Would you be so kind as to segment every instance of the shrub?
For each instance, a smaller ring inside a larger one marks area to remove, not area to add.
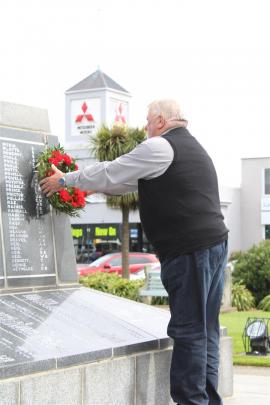
[[[255,298],[256,305],[266,296],[270,294],[270,241],[265,241],[260,244],[256,246],[254,246],[249,250],[239,255],[237,261],[234,266],[234,270],[232,274],[234,282],[239,282],[242,280],[244,285],[250,290]]]
[[[108,293],[122,297],[137,301],[139,300],[138,295],[138,291],[142,286],[144,284],[144,280],[130,280],[124,279],[116,274],[110,274],[99,272],[80,278],[80,282],[83,286],[91,288]]]
[[[159,296],[155,297],[153,296],[151,301],[151,305],[168,305],[168,297],[157,297]]]
[[[228,262],[230,262],[238,260],[243,254],[243,252],[241,251],[233,251],[233,253],[232,251],[228,260]]]
[[[260,309],[264,311],[270,311],[270,295],[265,296],[261,301],[260,301],[258,305],[258,309]]]
[[[241,283],[243,282],[235,282],[232,287],[232,306],[236,307],[238,311],[245,311],[250,309],[254,307],[255,301],[254,303],[254,298],[249,290]]]

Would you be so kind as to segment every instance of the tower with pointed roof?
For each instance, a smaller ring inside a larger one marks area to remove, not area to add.
[[[83,159],[89,157],[89,137],[95,133],[99,128],[103,124],[111,125],[116,122],[128,123],[129,119],[129,109],[130,93],[99,69],[69,89],[65,92],[66,102],[66,120],[65,143],[66,149],[73,153],[77,157]]]

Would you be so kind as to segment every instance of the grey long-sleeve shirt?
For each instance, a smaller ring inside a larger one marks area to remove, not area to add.
[[[84,190],[93,190],[104,193],[114,195],[124,194],[130,192],[137,191],[138,185],[138,180],[142,178],[148,180],[160,176],[165,172],[173,161],[174,153],[170,144],[161,136],[157,136],[148,139],[140,144],[129,153],[121,156],[113,161],[98,162],[92,166],[88,166],[82,170],[65,174],[67,186],[74,186]]]

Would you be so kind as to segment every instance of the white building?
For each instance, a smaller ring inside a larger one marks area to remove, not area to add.
[[[129,103],[131,96],[128,92],[99,69],[92,74],[75,85],[65,92],[66,97],[65,104],[65,119],[66,123],[65,138],[65,147],[74,157],[78,158],[80,164],[85,165],[93,162],[93,157],[91,160],[89,150],[90,142],[90,138],[102,124],[111,125],[116,122],[129,123]]]
[[[264,157],[260,158],[252,158],[242,159],[242,173],[241,196],[241,250],[245,250],[265,239],[270,239],[270,157]]]
[[[221,204],[222,210],[224,215],[226,224],[230,230],[229,239],[230,251],[246,251],[254,245],[259,243],[263,240],[270,239],[270,157],[259,157],[255,158],[242,158],[242,165],[241,184],[240,188],[220,188]]]
[[[130,93],[101,71],[97,71],[66,91],[66,123],[65,148],[78,162],[80,168],[93,163],[95,159],[90,155],[90,136],[103,124],[111,125],[116,122],[129,123]],[[225,219],[226,224],[230,231],[229,236],[229,252],[245,250],[264,239],[270,238],[270,158],[242,159],[242,184],[240,188],[220,187],[221,208]],[[121,239],[121,228],[122,218],[120,210],[111,209],[107,207],[105,197],[101,193],[90,197],[84,213],[78,218],[72,218],[73,236],[76,243],[86,245],[101,239]],[[138,212],[130,212],[130,237],[131,249],[135,250],[150,247],[142,231]]]
[[[241,205],[240,207],[241,192],[240,188],[236,188],[224,187],[220,186],[220,193],[221,209],[224,216],[225,223],[229,231],[229,241],[228,245],[229,253],[232,252],[241,250]]]

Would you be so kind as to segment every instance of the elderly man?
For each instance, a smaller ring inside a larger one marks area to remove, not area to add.
[[[171,100],[158,100],[149,105],[146,128],[149,138],[127,154],[122,156],[111,162],[101,162],[77,172],[64,174],[54,167],[55,174],[41,181],[41,188],[48,197],[65,186],[74,186],[87,190],[93,190],[110,194],[122,194],[139,189],[140,213],[142,225],[148,239],[154,247],[161,262],[161,279],[168,293],[171,317],[168,327],[168,335],[174,340],[170,377],[172,398],[177,403],[183,405],[219,405],[223,403],[217,392],[219,356],[219,323],[218,319],[223,289],[224,270],[227,256],[227,230],[224,224],[220,208],[217,177],[212,161],[205,150],[186,128],[188,123],[183,117],[177,101]]]

